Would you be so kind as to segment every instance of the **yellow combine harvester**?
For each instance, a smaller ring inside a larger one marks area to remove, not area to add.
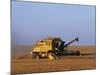
[[[61,38],[57,37],[53,38],[48,38],[43,40],[37,41],[33,49],[32,50],[32,58],[38,59],[41,58],[46,58],[46,57],[50,59],[55,59],[59,57],[59,56],[68,55],[75,55],[79,56],[80,54],[80,52],[78,51],[65,50],[64,48],[66,47],[75,41],[78,41],[78,38],[76,38],[68,43],[66,44],[65,45],[65,41],[61,40]]]

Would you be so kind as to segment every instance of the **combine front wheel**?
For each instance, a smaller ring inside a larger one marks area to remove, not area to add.
[[[57,56],[56,55],[52,53],[48,53],[48,59],[53,60],[53,59],[57,59]]]

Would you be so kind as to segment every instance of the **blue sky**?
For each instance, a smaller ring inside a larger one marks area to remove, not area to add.
[[[13,34],[11,36],[12,40],[12,44],[15,45],[32,45],[36,42],[34,41],[45,38],[49,36],[57,37],[57,36],[62,38],[63,40],[67,41],[67,42],[76,37],[79,37],[80,39],[79,43],[75,43],[73,44],[80,45],[95,45],[95,6],[82,5],[78,5],[62,4],[56,4],[44,3],[26,2],[12,1],[12,26],[11,24],[12,29],[11,33]]]

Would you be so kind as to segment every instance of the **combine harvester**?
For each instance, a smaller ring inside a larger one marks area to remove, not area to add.
[[[74,56],[80,56],[80,51],[70,50],[67,49],[68,45],[69,45],[74,42],[76,41],[77,43],[79,40],[79,38],[76,38],[69,42],[70,43],[65,44],[65,40],[64,42],[61,38],[58,37],[54,37],[56,38],[48,38],[43,40],[37,41],[33,49],[32,50],[31,55],[32,53],[32,58],[36,59],[45,58],[52,59],[56,59],[60,56],[69,56],[67,55]],[[66,50],[65,48],[66,46]]]

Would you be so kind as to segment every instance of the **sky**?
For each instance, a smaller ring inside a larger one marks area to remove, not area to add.
[[[38,40],[43,39],[50,36],[53,37],[61,37],[67,43],[71,40],[77,37],[79,37],[80,41],[77,43],[73,43],[73,45],[95,45],[95,15],[95,6],[89,5],[84,5],[60,4],[48,3],[28,2],[12,1],[12,5],[11,18],[12,19],[11,26],[11,39],[12,45],[33,45]]]

